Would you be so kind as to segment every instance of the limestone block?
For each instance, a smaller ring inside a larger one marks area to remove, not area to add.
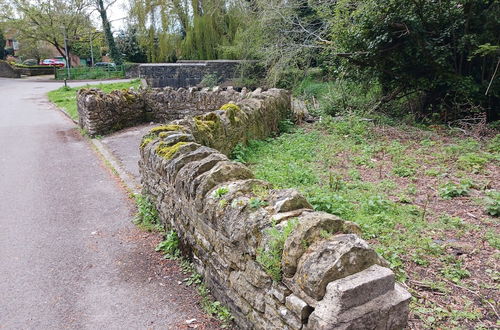
[[[350,329],[358,329],[362,330],[367,329],[378,329],[397,330],[405,328],[408,320],[408,307],[411,296],[408,292],[396,284],[394,288],[388,292],[362,305],[347,310],[343,313],[339,313],[326,306],[332,306],[332,302],[328,300],[316,308],[309,318],[309,321],[304,329],[313,330]]]
[[[330,214],[322,212],[312,212],[300,217],[298,224],[286,241],[284,246],[282,258],[282,269],[285,276],[292,277],[296,271],[299,258],[303,255],[307,248],[316,241],[327,238],[322,235],[332,235],[343,230],[343,221],[339,218]]]
[[[307,320],[309,316],[313,310],[311,306],[310,306],[300,298],[293,294],[292,294],[288,296],[287,295],[285,306],[291,311],[303,322],[307,321]]]
[[[271,279],[268,274],[264,272],[259,264],[252,260],[248,260],[246,265],[246,269],[245,272],[247,280],[255,286],[259,288],[263,288],[268,286],[272,283]]]
[[[334,236],[328,240],[324,240],[312,245],[301,257],[294,278],[302,290],[314,299],[321,300],[325,294],[327,284],[333,281],[353,274],[361,271],[379,262],[378,256],[374,250],[368,246],[366,242],[362,240],[354,234],[342,234]]]
[[[286,308],[283,308],[283,307],[279,309],[279,313],[283,321],[291,327],[291,329],[301,329],[302,327],[302,323],[300,319],[289,310]]]
[[[290,295],[291,291],[290,289],[289,289],[284,285],[273,281],[271,288],[268,292],[275,297],[280,303],[284,304],[286,296]]]
[[[271,193],[270,200],[273,207],[276,213],[285,212],[301,209],[314,209],[310,204],[299,192],[294,189],[285,189],[283,190],[276,190]]]

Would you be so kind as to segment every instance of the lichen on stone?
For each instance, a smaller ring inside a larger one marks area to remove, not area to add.
[[[160,156],[166,159],[171,159],[178,150],[183,146],[189,143],[187,142],[179,142],[171,146],[164,142],[160,142],[160,143],[156,148],[156,153]]]

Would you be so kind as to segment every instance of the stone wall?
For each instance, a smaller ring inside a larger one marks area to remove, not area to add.
[[[129,78],[127,79],[134,78],[139,78],[139,69],[140,63],[133,63],[129,64],[124,64],[125,68],[125,78]]]
[[[176,88],[183,87],[192,87],[200,84],[204,76],[208,74],[214,74],[220,78],[222,83],[229,80],[237,78],[238,74],[238,68],[242,61],[228,60],[214,60],[212,61],[179,61],[176,63],[141,64],[139,67],[140,78],[145,79],[149,87],[165,87],[167,86]]]
[[[115,91],[107,94],[97,89],[80,89],[77,94],[77,107],[79,115],[79,125],[91,135],[101,135],[148,121],[163,122],[180,119],[187,115],[199,115],[217,109],[222,105],[231,101],[238,101],[246,97],[247,93],[246,88],[239,92],[231,88],[222,89],[218,87],[211,89],[206,88],[174,89],[168,87],[163,89],[144,89],[136,90],[132,89]]]
[[[11,65],[5,61],[1,60],[0,61],[0,77],[7,78],[20,78],[20,73],[13,69]]]
[[[228,159],[227,155],[236,145],[249,139],[261,139],[269,136],[277,131],[279,121],[289,116],[290,96],[283,90],[272,89],[264,92],[258,90],[232,105],[225,105],[219,110],[179,120],[154,128],[142,139],[140,164],[144,193],[151,197],[159,212],[162,222],[179,234],[183,252],[191,256],[198,272],[203,275],[207,285],[215,297],[230,308],[238,326],[244,329],[401,329],[407,324],[409,294],[395,282],[394,275],[385,262],[367,243],[358,237],[360,230],[355,224],[323,212],[314,212],[306,199],[293,189],[281,190],[272,189],[269,183],[256,179],[246,166]],[[281,246],[275,238],[278,231],[291,230],[290,234]],[[280,266],[282,273],[270,272]],[[261,264],[267,264],[267,271]]]

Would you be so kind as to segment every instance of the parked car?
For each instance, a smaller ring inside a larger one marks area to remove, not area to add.
[[[24,61],[23,60],[22,64],[28,66],[33,66],[38,65],[38,61],[35,59],[28,59]]]
[[[107,69],[116,69],[116,64],[112,62],[99,62],[95,63],[94,67],[106,68]]]
[[[45,59],[39,64],[42,65],[50,66],[61,67],[65,67],[65,63],[63,60],[57,59]]]

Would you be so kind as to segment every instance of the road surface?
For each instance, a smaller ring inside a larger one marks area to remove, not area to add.
[[[196,304],[197,297],[193,289],[178,284],[182,277],[175,263],[162,260],[153,250],[153,236],[141,232],[132,225],[133,204],[123,189],[85,139],[80,136],[74,124],[46,100],[45,93],[60,86],[60,83],[6,79],[0,78],[0,329],[123,329],[166,328],[175,329],[187,326],[185,321],[195,318],[200,322],[207,320]]]

